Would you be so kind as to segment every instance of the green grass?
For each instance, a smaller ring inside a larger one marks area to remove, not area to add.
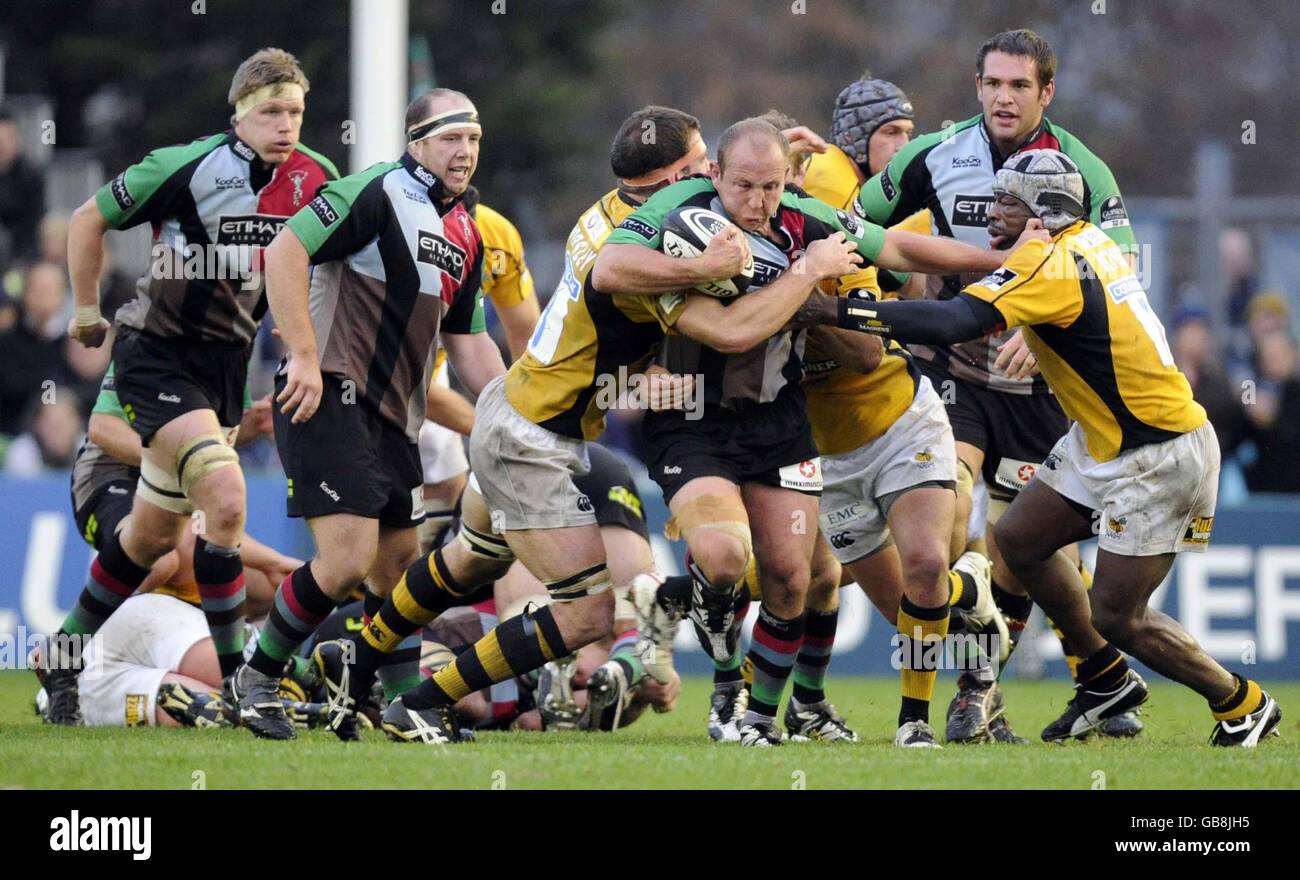
[[[476,744],[439,749],[397,745],[373,733],[363,743],[344,745],[326,731],[304,731],[295,743],[262,742],[242,730],[205,732],[175,729],[68,729],[43,726],[30,707],[36,684],[30,672],[0,672],[0,788],[191,788],[200,770],[208,788],[493,788],[731,788],[788,789],[801,783],[808,788],[1091,788],[1100,770],[1109,789],[1166,788],[1298,788],[1300,779],[1300,683],[1265,684],[1283,706],[1282,736],[1253,751],[1213,749],[1204,744],[1213,723],[1203,701],[1187,690],[1162,682],[1151,682],[1152,696],[1143,713],[1147,732],[1132,741],[1091,740],[1052,747],[1037,741],[1037,732],[1062,710],[1070,690],[1064,681],[1004,683],[1011,719],[1020,733],[1035,740],[1031,746],[983,746],[907,751],[892,747],[898,689],[896,679],[834,678],[831,695],[865,742],[855,745],[787,744],[779,749],[753,750],[707,742],[704,721],[710,685],[702,679],[688,680],[676,712],[661,716],[649,715],[617,735],[484,733]],[[951,693],[951,679],[941,678],[933,713],[940,720]]]

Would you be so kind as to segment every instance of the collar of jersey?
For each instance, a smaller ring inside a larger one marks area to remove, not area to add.
[[[994,172],[1000,170],[1005,160],[999,156],[987,127],[987,122],[981,114],[980,128],[991,158]],[[1048,119],[1044,115],[1037,126],[1029,133],[1023,139],[1011,152],[1007,158],[1014,155],[1034,140],[1041,136],[1044,131],[1049,127]]]
[[[443,216],[463,200],[464,195],[453,196],[446,192],[442,180],[413,158],[409,153],[403,152],[399,161],[409,174],[427,189],[428,194],[440,216]],[[443,204],[446,199],[450,200]]]

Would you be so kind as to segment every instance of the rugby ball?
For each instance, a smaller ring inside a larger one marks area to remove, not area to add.
[[[711,239],[719,232],[731,225],[731,221],[721,214],[703,207],[689,206],[674,209],[665,217],[662,227],[662,251],[667,255],[679,258],[696,257],[703,253]],[[746,290],[753,278],[754,270],[752,255],[741,273],[731,278],[712,281],[693,288],[696,292],[722,299],[738,296]]]

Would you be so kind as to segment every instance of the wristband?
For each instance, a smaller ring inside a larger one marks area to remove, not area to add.
[[[75,308],[75,323],[77,327],[90,327],[97,326],[102,319],[102,315],[98,304],[92,305],[77,305]]]

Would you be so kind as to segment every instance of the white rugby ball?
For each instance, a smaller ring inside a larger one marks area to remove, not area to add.
[[[692,206],[675,208],[665,217],[662,228],[662,251],[671,256],[681,258],[696,257],[703,253],[712,237],[732,224],[725,216],[707,208]],[[752,281],[754,272],[752,255],[740,273],[731,278],[712,281],[693,288],[696,292],[722,299],[734,297],[744,292]]]

